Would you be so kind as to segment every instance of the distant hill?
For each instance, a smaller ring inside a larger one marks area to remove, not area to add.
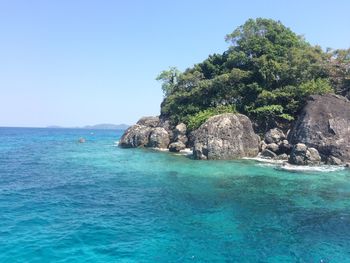
[[[46,128],[66,128],[83,129],[99,129],[120,130],[125,130],[130,126],[126,124],[97,124],[95,125],[88,125],[81,127],[64,127],[55,125],[47,126]]]

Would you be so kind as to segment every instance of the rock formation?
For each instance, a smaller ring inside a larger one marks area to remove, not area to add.
[[[247,116],[240,114],[233,114],[229,113],[227,114],[223,114],[211,117],[194,132],[194,140],[193,155],[195,159],[235,159],[245,157],[255,157],[259,151],[259,137],[254,133],[251,122]]]
[[[162,127],[158,127],[160,121],[158,117],[142,117],[137,123],[126,130],[119,142],[120,147],[126,148],[147,147],[163,148],[167,148],[170,142],[170,137],[166,129]]]
[[[321,158],[318,152],[315,148],[308,148],[305,144],[297,143],[293,148],[288,161],[292,164],[299,165],[315,165],[320,164],[321,160]]]
[[[297,121],[289,135],[289,141],[294,144],[302,143],[309,147],[317,149],[323,161],[330,164],[336,164],[345,163],[350,161],[350,102],[344,97],[331,94],[324,95],[314,95],[310,97],[306,105],[302,111]]]

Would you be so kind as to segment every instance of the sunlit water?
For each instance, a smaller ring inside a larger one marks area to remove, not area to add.
[[[333,171],[284,171],[272,164],[265,164],[250,160],[232,161],[193,161],[184,156],[139,149],[121,149],[115,146],[121,134],[117,131],[99,131],[59,129],[24,129],[2,128],[0,132],[0,262],[279,262],[350,262],[350,171],[345,169]],[[86,138],[86,143],[77,143],[80,137]]]

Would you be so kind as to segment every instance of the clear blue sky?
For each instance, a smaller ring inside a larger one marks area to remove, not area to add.
[[[220,1],[193,1],[189,0],[169,1],[137,1],[133,0],[127,1],[49,0],[37,1],[0,0],[0,126],[45,126],[50,125],[75,126],[99,123],[134,123],[140,116],[159,114],[159,105],[162,99],[161,89],[155,78],[160,71],[171,66],[176,66],[182,70],[204,59],[211,53],[222,53],[227,47],[223,37],[250,18],[263,17],[279,20],[313,44],[319,44],[324,48],[350,48],[350,1],[345,0],[321,1],[306,0],[300,1]]]

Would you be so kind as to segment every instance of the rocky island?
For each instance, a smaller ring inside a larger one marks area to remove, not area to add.
[[[323,51],[320,47],[311,45],[280,23],[269,19],[259,18],[255,20],[251,19],[228,35],[226,39],[231,45],[222,55],[218,54],[210,55],[208,59],[181,73],[175,68],[162,72],[157,79],[161,81],[164,94],[160,117],[143,117],[137,123],[126,130],[120,141],[119,146],[125,148],[146,147],[168,149],[172,152],[178,152],[188,148],[192,149],[192,157],[199,160],[222,159],[234,159],[259,156],[263,158],[278,160],[284,160],[296,165],[315,165],[323,163],[333,165],[345,165],[350,162],[350,76],[350,50],[331,50]]]

